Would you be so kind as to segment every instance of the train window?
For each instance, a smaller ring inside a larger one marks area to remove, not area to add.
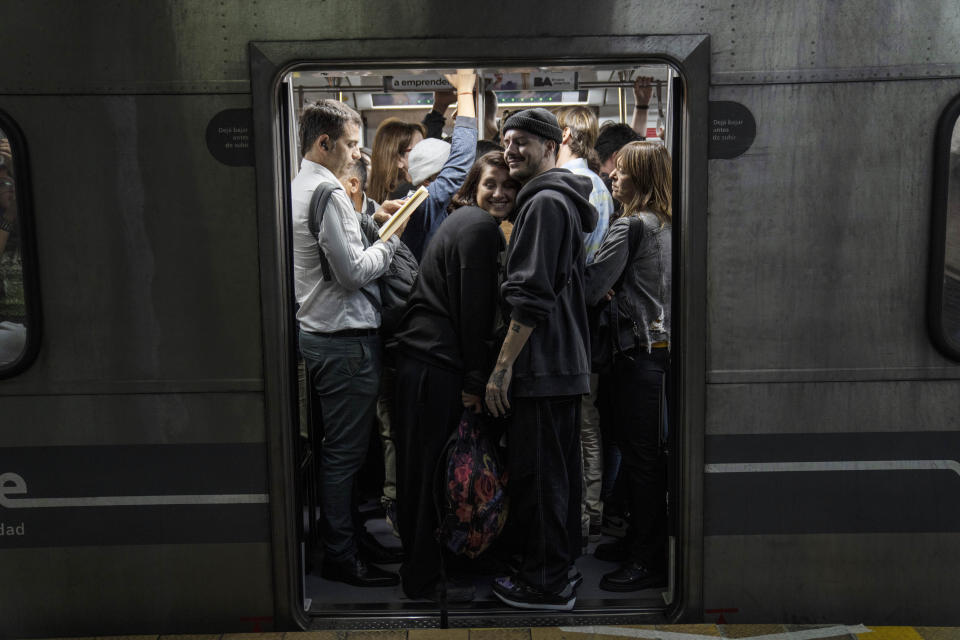
[[[960,97],[956,97],[944,113],[939,124],[935,165],[935,179],[933,205],[933,222],[930,291],[930,322],[933,339],[943,352],[953,359],[960,360]]]
[[[36,293],[31,280],[33,265],[32,240],[28,202],[26,151],[19,131],[8,117],[0,111],[0,377],[9,377],[25,369],[31,362],[38,346],[37,320],[34,302]]]
[[[297,123],[302,110],[319,99],[335,99],[350,106],[361,116],[360,145],[374,156],[366,172],[345,175],[350,184],[366,182],[366,194],[357,186],[350,187],[356,210],[365,210],[373,201],[403,197],[418,180],[402,155],[426,136],[453,140],[473,139],[474,134],[455,133],[455,108],[460,94],[445,76],[449,69],[409,69],[332,70],[304,65],[284,75],[280,98],[285,126],[283,166],[289,181],[299,174],[303,155]],[[594,136],[606,122],[620,125],[617,148],[629,141],[643,138],[665,145],[672,153],[677,147],[671,113],[675,72],[669,65],[610,64],[600,65],[505,68],[476,70],[473,104],[478,152],[499,148],[500,128],[511,112],[534,107],[553,109],[572,106],[583,107],[578,116],[597,125]],[[322,446],[322,437],[314,426],[318,400],[302,382],[299,393],[307,403],[295,432],[301,447],[299,496],[306,514],[301,540],[306,548],[304,590],[305,607],[314,615],[330,615],[338,611],[430,611],[436,606],[425,600],[407,600],[397,586],[359,588],[325,578],[320,560],[317,509],[323,493],[318,491],[316,453]],[[670,589],[660,587],[621,593],[599,589],[601,577],[612,565],[593,555],[597,545],[614,541],[614,517],[603,530],[598,496],[592,496],[593,520],[583,531],[588,551],[576,563],[585,576],[578,593],[577,610],[658,611],[673,597]],[[387,461],[395,449],[387,420],[379,438],[373,438],[364,470],[358,474],[356,491],[361,503],[359,518],[379,546],[397,547],[395,499],[395,464]],[[598,157],[593,139],[578,154],[564,159],[576,170],[589,167],[601,176],[612,171],[617,156]],[[489,576],[475,578],[475,603],[458,607],[461,611],[490,610],[501,605],[492,592]],[[408,132],[406,139],[389,147],[396,157],[391,161],[378,163],[376,138],[386,129]],[[488,558],[486,564],[457,558],[456,569],[475,574],[502,571],[504,566]],[[391,572],[397,570],[391,553],[375,548]],[[601,200],[613,211],[613,201],[603,188],[595,187]],[[373,179],[377,172],[394,175],[391,181]],[[467,109],[469,97],[460,106]],[[509,243],[509,228],[503,230]]]

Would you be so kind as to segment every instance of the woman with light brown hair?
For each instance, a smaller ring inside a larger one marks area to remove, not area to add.
[[[619,318],[619,330],[614,337],[613,360],[610,371],[601,376],[601,422],[609,427],[622,455],[621,469],[629,494],[630,522],[626,537],[616,542],[598,545],[594,555],[599,559],[622,563],[620,568],[603,576],[599,588],[611,591],[637,591],[666,585],[667,534],[665,428],[667,422],[666,381],[669,374],[671,335],[672,193],[671,159],[660,143],[636,141],[625,145],[620,151],[612,177],[612,196],[623,204],[623,213],[613,222],[586,273],[586,298],[588,305],[610,304],[610,316]]]
[[[372,165],[367,194],[378,203],[387,200],[402,182],[409,183],[408,162],[409,153],[417,143],[424,139],[425,132],[422,124],[405,122],[397,118],[388,118],[381,123],[375,135],[372,151]]]

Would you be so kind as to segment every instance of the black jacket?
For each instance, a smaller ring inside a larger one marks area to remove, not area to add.
[[[585,262],[583,233],[592,231],[596,227],[597,211],[589,202],[592,185],[590,179],[562,169],[553,169],[533,178],[520,191],[517,197],[515,221],[507,256],[505,280],[500,290],[510,318],[535,328],[514,364],[512,394],[521,397],[576,395],[589,392],[590,360],[588,327],[583,285]]]
[[[462,373],[464,377],[463,390],[481,396],[489,375],[500,343],[493,338],[498,320],[498,286],[500,282],[501,254],[505,249],[505,241],[497,220],[487,212],[476,207],[462,207],[451,213],[437,229],[422,258],[418,278],[411,293],[406,311],[396,335],[398,346],[407,355],[441,367]]]

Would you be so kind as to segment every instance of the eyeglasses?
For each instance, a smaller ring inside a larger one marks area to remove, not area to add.
[[[13,189],[15,185],[15,182],[9,179],[0,179],[0,188],[8,188]]]

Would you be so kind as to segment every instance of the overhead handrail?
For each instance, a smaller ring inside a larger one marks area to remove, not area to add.
[[[318,85],[296,85],[295,90],[307,92],[348,93],[407,93],[403,91],[384,91],[382,84],[377,85],[355,85],[335,87]],[[633,81],[582,81],[577,84],[578,89],[632,88]],[[667,85],[666,81],[655,80],[650,84],[658,88]],[[432,91],[426,91],[410,92],[413,93],[432,93]],[[536,88],[528,91],[537,91]]]

